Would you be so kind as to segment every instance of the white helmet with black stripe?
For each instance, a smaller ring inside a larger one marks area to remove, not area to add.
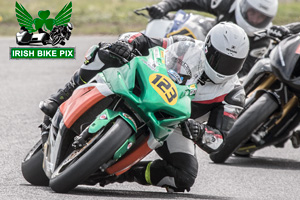
[[[229,79],[235,75],[240,71],[245,60],[248,54],[249,48],[249,40],[247,35],[243,29],[237,25],[230,22],[221,22],[212,28],[207,35],[203,46],[205,55],[205,65],[204,70],[209,79],[216,84],[220,84]]]

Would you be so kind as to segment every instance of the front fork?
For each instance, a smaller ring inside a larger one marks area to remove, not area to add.
[[[132,166],[140,161],[154,149],[162,145],[162,143],[156,140],[153,134],[149,128],[149,134],[144,134],[137,139],[137,129],[136,124],[132,118],[127,114],[122,112],[106,109],[98,116],[90,126],[86,129],[89,134],[93,134],[99,131],[104,127],[110,122],[117,117],[121,117],[134,129],[135,133],[127,139],[124,143],[115,153],[112,160],[101,168],[102,171],[106,171],[110,175],[114,174],[118,176],[129,170]],[[83,136],[84,138],[87,134],[83,132]],[[81,140],[79,136],[78,141]],[[126,156],[122,156],[125,154],[126,152]]]
[[[72,145],[75,149],[82,148],[85,144],[86,139],[93,134],[97,133],[116,118],[120,117],[130,125],[135,132],[134,134],[127,139],[119,149],[115,152],[112,160],[106,166],[102,166],[102,170],[105,170],[109,175],[114,174],[119,175],[125,172],[152,151],[148,144],[149,136],[145,137],[139,145],[136,145],[135,149],[132,151],[124,158],[122,156],[130,150],[134,145],[137,141],[137,128],[135,122],[131,116],[123,112],[110,110],[111,109],[106,109],[99,115],[96,118],[89,127],[86,128],[79,136],[75,137]]]
[[[250,101],[252,102],[264,93],[267,92],[272,95],[275,99],[277,99],[278,104],[281,105],[281,109],[279,113],[275,114],[277,118],[277,119],[273,126],[268,129],[270,129],[274,126],[280,123],[285,116],[298,104],[299,100],[297,96],[293,95],[293,97],[283,104],[282,101],[277,93],[269,91],[270,88],[274,83],[277,79],[275,75],[271,74],[270,75],[270,76],[257,87],[250,93],[246,96],[249,97],[250,97]],[[248,102],[246,102],[246,105],[250,103]]]
[[[281,122],[298,104],[299,100],[297,96],[293,95],[290,99],[283,102],[280,97],[276,92],[272,91],[270,91],[271,86],[274,84],[277,79],[275,75],[271,74],[270,75],[269,77],[268,77],[250,93],[247,95],[246,108],[250,106],[257,99],[264,93],[268,93],[277,100],[279,106],[279,110],[273,114],[270,118],[270,119],[266,124],[265,126],[266,128],[263,135],[265,135],[273,128]],[[253,141],[255,141],[259,142],[260,141],[254,133],[251,137]]]

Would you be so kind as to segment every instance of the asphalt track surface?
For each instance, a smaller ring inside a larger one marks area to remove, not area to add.
[[[46,98],[69,80],[73,72],[83,64],[85,51],[92,45],[102,41],[112,42],[117,37],[111,36],[77,36],[70,39],[65,46],[76,46],[76,59],[72,60],[9,60],[9,47],[17,47],[14,38],[0,38],[0,78],[1,82],[0,109],[0,200],[13,199],[27,200],[43,199],[60,200],[97,199],[214,199],[300,199],[300,149],[294,149],[289,141],[282,150],[272,147],[264,149],[254,154],[253,158],[241,158],[233,157],[228,160],[226,164],[215,164],[211,162],[207,154],[199,149],[197,153],[199,168],[197,180],[189,193],[166,193],[165,189],[152,186],[142,186],[135,183],[112,184],[103,188],[98,186],[79,186],[67,194],[57,194],[47,187],[40,187],[32,186],[23,179],[20,168],[22,160],[28,151],[39,138],[38,126],[43,116],[38,107],[39,102]],[[156,159],[156,155],[152,152],[147,159]]]

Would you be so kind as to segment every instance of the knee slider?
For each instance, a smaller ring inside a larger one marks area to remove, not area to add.
[[[179,188],[190,189],[188,188],[192,187],[195,181],[196,177],[189,173],[183,170],[178,170],[177,175],[175,179],[176,186]]]
[[[177,168],[167,163],[166,161],[162,160],[155,160],[151,165],[151,181],[153,185],[158,185],[161,180],[165,177],[173,177],[175,182],[176,188],[185,189],[189,190],[189,189],[194,183],[196,178],[193,174]]]

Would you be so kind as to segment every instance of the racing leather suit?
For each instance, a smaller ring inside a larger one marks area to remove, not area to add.
[[[198,165],[196,157],[195,142],[201,148],[209,153],[216,150],[218,146],[214,148],[205,145],[200,141],[193,142],[182,135],[181,131],[176,129],[174,134],[168,137],[167,141],[160,147],[156,151],[162,159],[156,160],[152,162],[143,162],[139,164],[137,168],[132,168],[129,173],[135,170],[140,172],[135,172],[135,181],[145,185],[149,184],[171,188],[180,191],[188,190],[194,183],[198,170]],[[225,139],[227,133],[232,126],[239,112],[244,105],[245,93],[236,75],[233,78],[221,84],[215,84],[209,81],[202,85],[198,84],[198,89],[192,104],[192,118],[196,119],[206,114],[209,116],[205,128],[208,134],[222,135]],[[119,40],[124,41],[128,43],[138,50],[144,55],[148,55],[148,49],[155,46],[161,46],[166,48],[173,44],[183,42],[189,42],[194,43],[199,42],[196,54],[199,60],[199,72],[204,67],[201,59],[205,56],[201,46],[204,43],[188,37],[178,35],[162,39],[149,38],[141,33],[127,33],[120,36]],[[98,48],[90,59],[83,64],[81,68],[81,75],[88,74],[94,74],[106,68],[107,59],[107,55]],[[192,71],[192,74],[200,74],[196,71]],[[144,179],[148,176],[148,180]]]

